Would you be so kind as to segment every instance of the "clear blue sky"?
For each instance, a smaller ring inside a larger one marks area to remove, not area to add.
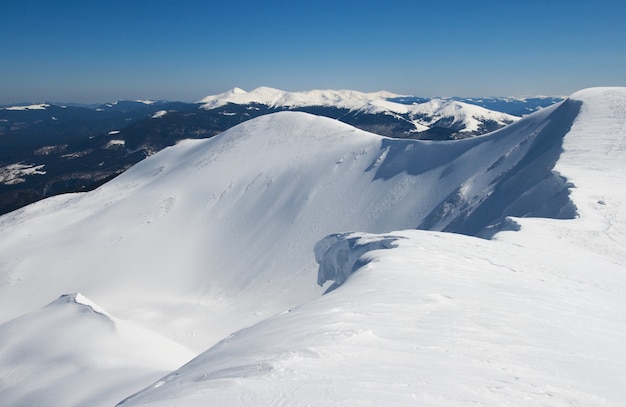
[[[626,0],[577,1],[573,0],[380,1],[273,0],[238,1],[84,0],[3,0],[0,5],[0,103],[53,101],[62,102],[102,102],[123,99],[161,99],[191,101],[238,86],[248,90],[262,85],[288,90],[329,89],[384,90],[421,96],[565,95],[589,86],[626,86]]]

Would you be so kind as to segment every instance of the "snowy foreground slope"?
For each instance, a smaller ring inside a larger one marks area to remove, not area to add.
[[[59,400],[62,405],[147,405],[510,405],[621,405],[626,396],[623,379],[626,368],[626,299],[625,212],[626,88],[582,90],[563,103],[527,117],[495,133],[477,138],[441,143],[385,139],[327,119],[299,113],[281,113],[255,119],[208,140],[184,142],[155,155],[94,192],[47,199],[0,218],[0,400],[22,406]],[[150,361],[137,351],[137,343],[150,343],[159,348]],[[90,375],[89,388],[76,388],[73,378],[78,370]],[[506,216],[541,216],[561,219],[525,219],[506,220]],[[62,338],[84,336],[86,344],[78,346]],[[185,347],[200,355],[175,371],[189,354]],[[329,280],[343,284],[324,296]],[[470,236],[493,236],[491,241]]]

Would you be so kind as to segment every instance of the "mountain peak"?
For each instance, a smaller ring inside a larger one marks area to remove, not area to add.
[[[245,90],[238,87],[235,87],[229,91],[231,92],[229,93],[234,94],[243,94],[248,93]]]
[[[368,105],[372,101],[385,99],[400,96],[389,92],[383,91],[368,93],[351,90],[315,90],[296,92],[290,92],[264,86],[261,86],[249,92],[247,92],[239,88],[234,88],[229,91],[216,95],[207,96],[198,102],[203,104],[202,108],[208,110],[223,106],[229,103],[240,104],[249,104],[254,103],[272,106],[294,107],[313,106],[335,106],[343,108],[356,109],[361,109]]]

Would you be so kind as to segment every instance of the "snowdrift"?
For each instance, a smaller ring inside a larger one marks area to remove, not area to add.
[[[254,119],[209,140],[184,142],[156,154],[95,191],[47,199],[0,218],[0,270],[0,321],[18,320],[66,292],[82,292],[117,318],[164,336],[196,352],[211,349],[122,404],[186,405],[289,404],[401,405],[413,400],[436,405],[498,404],[506,399],[519,406],[528,396],[546,404],[577,400],[613,402],[625,394],[615,382],[598,380],[625,367],[624,354],[616,345],[624,340],[624,315],[605,316],[608,309],[623,309],[624,236],[622,222],[625,89],[589,89],[487,136],[449,142],[393,140],[360,131],[336,121],[291,111]],[[22,385],[22,405],[35,390],[18,370],[11,381],[0,381],[0,390]],[[44,329],[44,322],[38,320],[21,329],[24,335]],[[415,228],[462,233],[469,236],[420,231],[392,232]],[[50,373],[47,384],[63,386],[64,380]],[[583,356],[575,356],[594,343],[602,345]],[[611,184],[595,179],[608,171]],[[542,322],[548,308],[554,319]],[[581,336],[580,327],[595,327]],[[600,277],[590,271],[602,266]],[[556,219],[529,220],[538,216]]]

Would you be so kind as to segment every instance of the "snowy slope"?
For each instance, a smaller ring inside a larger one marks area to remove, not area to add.
[[[302,309],[300,324],[285,313],[235,335],[238,343],[221,342],[160,386],[126,402],[167,400],[182,396],[175,388],[189,389],[187,403],[205,405],[210,400],[240,396],[223,380],[247,381],[254,396],[281,399],[267,383],[276,377],[276,345],[299,361],[313,344],[296,335],[298,329],[330,350],[319,353],[319,377],[306,362],[293,368],[294,378],[273,382],[288,400],[290,380],[312,377],[306,396],[325,404],[342,401],[340,384],[359,370],[365,377],[361,383],[384,383],[396,374],[415,370],[416,359],[403,368],[385,370],[383,360],[364,357],[360,366],[349,352],[341,360],[343,341],[323,342],[327,331],[324,321],[342,301],[350,314],[338,313],[340,320],[362,311],[369,321],[391,332],[386,342],[368,341],[360,356],[387,345],[399,355],[395,363],[410,356],[401,345],[400,328],[389,315],[408,311],[400,305],[416,301],[403,287],[421,286],[419,280],[407,275],[389,282],[384,270],[362,287],[350,288],[354,278],[326,296],[319,297],[330,284],[318,288],[314,246],[328,234],[350,231],[380,233],[417,227],[489,236],[499,230],[514,227],[505,216],[547,216],[569,219],[575,214],[564,179],[550,170],[556,164],[559,169],[562,144],[576,128],[585,137],[584,125],[604,129],[614,126],[614,139],[624,134],[619,107],[592,126],[597,111],[605,111],[603,89],[531,115],[488,136],[443,143],[386,139],[328,119],[290,111],[257,118],[227,131],[214,139],[184,142],[152,156],[94,192],[54,197],[0,217],[0,250],[0,322],[19,320],[67,292],[82,292],[120,320],[154,331],[199,353],[235,331],[290,309]],[[507,243],[499,234],[497,243],[470,238],[420,232],[396,232],[408,236],[407,245],[420,245],[422,237],[433,256],[403,262],[408,253],[398,255],[398,269],[411,268],[426,260],[436,270],[464,263],[471,270],[496,267],[519,270],[510,263],[523,257],[530,270],[536,259],[553,261],[545,252],[552,246],[565,251],[574,232],[561,244],[539,239],[543,231],[516,238],[537,245],[528,258],[518,242]],[[488,273],[474,282],[461,282],[466,296],[487,286],[516,292],[523,280],[514,281]],[[18,374],[9,382],[0,379],[0,391],[34,394],[26,374]],[[322,394],[317,386],[333,384],[323,379],[334,360],[347,362],[336,374],[337,386]],[[65,394],[64,379],[41,369],[48,386]],[[22,332],[45,330],[45,317],[24,325]],[[475,310],[486,311],[498,302],[473,297]],[[509,307],[508,316],[528,305],[531,313],[540,310],[522,299]],[[537,338],[531,333],[519,342],[521,351],[516,363],[530,354],[522,347]],[[562,299],[570,292],[551,285],[542,292]],[[429,274],[436,294],[451,281]],[[373,390],[364,397],[382,404],[386,392]],[[445,330],[446,319],[441,317],[423,331]],[[587,224],[579,220],[545,222],[540,225]],[[475,251],[494,244],[493,258]],[[623,89],[614,89],[616,104],[626,99]],[[509,236],[522,236],[534,224],[521,220],[524,230]],[[620,335],[621,320],[617,317],[610,326]],[[611,294],[605,305],[613,307],[621,304]],[[617,293],[622,287],[617,278],[609,284]],[[87,371],[100,375],[104,370],[92,364]],[[435,399],[441,395],[443,386],[430,389]],[[74,355],[80,361],[98,349]],[[592,303],[595,299],[595,288],[585,291]],[[137,383],[144,377],[137,373],[127,380]],[[375,299],[368,295],[389,284]],[[617,262],[607,270],[621,270],[624,264]],[[257,331],[267,342],[246,334]],[[16,367],[0,360],[0,369]],[[495,343],[484,337],[484,350]],[[263,326],[275,326],[279,337]],[[479,322],[492,327],[488,316]],[[598,318],[598,312],[591,310],[588,318]],[[93,398],[93,406],[108,404]],[[353,331],[364,320],[355,319]],[[348,244],[344,257],[352,258]],[[450,312],[468,305],[468,299]],[[380,306],[388,313],[374,313]],[[460,357],[458,367],[469,361]]]
[[[379,232],[420,226],[431,229],[466,228],[471,235],[500,224],[504,215],[518,214],[504,198],[526,194],[529,185],[487,199],[496,189],[495,180],[505,181],[521,171],[528,183],[548,183],[549,190],[561,191],[565,186],[549,172],[528,175],[522,170],[532,163],[525,154],[550,134],[542,131],[550,114],[561,115],[567,104],[560,109],[547,110],[494,135],[450,143],[439,143],[389,139],[362,132],[333,120],[290,111],[258,118],[230,130],[213,139],[182,143],[150,158],[99,189],[89,193],[54,197],[0,218],[0,232],[12,238],[0,242],[5,283],[0,289],[0,317],[5,320],[38,307],[66,292],[83,292],[119,317],[144,303],[168,309],[187,308],[190,315],[240,307],[244,322],[261,319],[253,300],[272,294],[265,303],[271,313],[320,294],[312,277],[316,267],[311,249],[315,242],[329,233],[351,230]],[[208,343],[204,333],[197,333],[192,317],[188,326],[176,316],[172,332],[202,346]],[[164,310],[156,317],[139,315],[160,328],[168,326],[169,313]],[[233,318],[227,318],[226,326],[218,325],[208,341],[219,339],[233,328]],[[558,215],[560,207],[547,208]],[[240,300],[249,293],[251,301]],[[526,205],[521,211],[533,211]],[[542,209],[542,202],[532,199]],[[485,205],[484,213],[476,210]]]
[[[358,111],[368,114],[384,114],[397,116],[413,124],[416,133],[427,131],[432,127],[437,128],[449,128],[467,136],[485,133],[483,127],[487,125],[501,127],[514,122],[520,118],[505,113],[489,110],[479,106],[452,100],[433,99],[423,103],[415,103],[410,105],[394,102],[387,100],[401,96],[384,91],[372,93],[366,93],[349,90],[315,90],[303,92],[288,92],[266,87],[261,87],[248,92],[242,89],[236,88],[218,95],[208,96],[200,100],[201,107],[208,110],[223,106],[230,103],[239,105],[260,104],[275,107],[294,109],[313,106],[333,107]]]
[[[0,325],[0,398],[3,406],[56,405],[86,406],[113,404],[129,392],[140,390],[147,381],[154,380],[193,357],[193,353],[181,346],[154,333],[137,327],[130,323],[116,319],[81,294],[64,295],[37,311],[32,312]]]
[[[587,406],[592,405],[620,406],[624,399],[623,374],[626,363],[623,347],[626,336],[624,314],[614,310],[624,309],[624,270],[599,256],[586,257],[587,251],[570,255],[567,244],[555,246],[554,236],[537,241],[545,250],[518,242],[494,242],[458,235],[419,231],[406,231],[383,235],[356,235],[345,239],[365,240],[372,246],[360,263],[367,261],[345,285],[320,298],[233,335],[121,405],[125,406],[202,406],[207,404],[235,406],[270,405],[404,406],[409,405],[446,406],[495,405]],[[395,237],[395,248],[376,251]],[[345,250],[332,253],[339,262],[345,261]],[[569,256],[555,256],[564,248]],[[596,267],[602,267],[603,274],[599,277]]]
[[[431,127],[439,121],[446,120],[451,122],[450,126],[457,128],[462,133],[474,134],[479,131],[481,124],[487,121],[492,121],[502,126],[515,122],[518,118],[508,114],[486,109],[482,107],[458,101],[437,99],[433,99],[427,102],[411,105],[408,110],[411,116],[415,121],[423,126]]]
[[[399,405],[465,406],[470,405],[621,406],[626,396],[624,384],[626,329],[626,234],[624,204],[626,196],[626,88],[602,88],[577,92],[570,99],[582,104],[571,129],[567,128],[564,144],[556,168],[574,181],[573,198],[580,214],[576,219],[562,220],[534,218],[518,219],[521,231],[499,233],[493,241],[440,232],[404,231],[377,235],[358,233],[328,236],[315,249],[319,264],[319,281],[334,280],[344,284],[324,296],[230,336],[189,363],[138,394],[123,401],[120,406],[215,405]],[[545,119],[563,125],[563,120]]]

